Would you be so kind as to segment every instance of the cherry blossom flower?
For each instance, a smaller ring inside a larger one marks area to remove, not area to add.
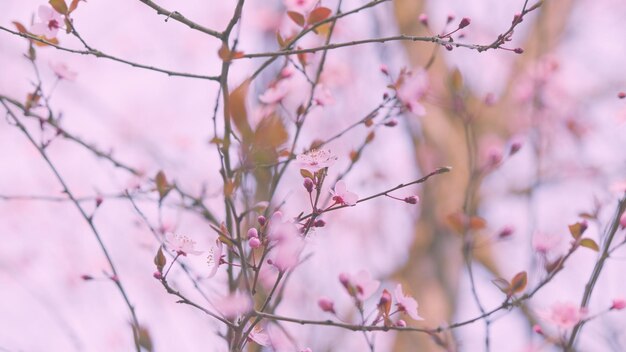
[[[372,279],[371,274],[365,270],[360,270],[357,274],[353,276],[346,273],[341,273],[339,277],[341,283],[350,291],[354,290],[353,295],[361,301],[367,300],[370,296],[376,292],[380,285],[380,281]]]
[[[215,307],[224,317],[229,318],[234,318],[242,314],[249,312],[252,308],[252,302],[249,296],[239,291],[236,292],[228,296],[222,298],[215,301]]]
[[[256,328],[256,327],[249,333],[248,338],[249,340],[254,342],[261,346],[270,346],[271,344],[270,339],[267,333],[263,332],[264,331],[260,328]]]
[[[335,184],[334,190],[330,190],[333,196],[332,198],[334,202],[338,204],[345,205],[354,206],[358,200],[358,194],[348,191],[345,183],[342,179]]]
[[[586,317],[588,312],[586,308],[581,308],[577,305],[573,303],[568,302],[566,303],[556,303],[548,310],[543,312],[539,312],[539,317],[540,317],[548,322],[553,324],[562,329],[569,329],[573,327]]]
[[[50,6],[41,5],[38,9],[39,22],[35,22],[31,28],[31,33],[39,36],[43,36],[49,39],[55,38],[63,22],[63,17]]]
[[[424,70],[420,70],[414,71],[404,71],[400,79],[401,83],[400,87],[397,90],[397,95],[401,102],[406,106],[409,111],[418,116],[424,116],[426,112],[425,108],[420,102],[427,92],[428,86],[428,77]]]
[[[189,254],[197,255],[203,252],[194,250],[196,242],[186,236],[170,233],[166,233],[166,240],[171,249],[179,255],[185,256]]]
[[[285,270],[291,268],[297,264],[299,259],[300,254],[304,247],[304,243],[299,236],[298,230],[295,224],[289,221],[284,221],[282,213],[277,211],[272,216],[269,223],[268,239],[274,242],[274,248],[272,249],[271,256],[272,264],[280,270]]]
[[[74,81],[76,78],[78,74],[75,72],[70,70],[68,66],[64,63],[51,63],[50,66],[53,71],[57,77],[57,78],[61,80],[62,79],[69,81]]]
[[[547,254],[551,251],[558,246],[561,240],[559,237],[553,236],[548,235],[542,232],[537,231],[533,234],[532,241],[532,246],[534,250],[543,255]]]
[[[305,169],[313,173],[317,172],[321,169],[332,166],[337,159],[330,151],[322,149],[314,149],[306,153],[298,155],[296,159],[301,168]]]
[[[209,273],[208,277],[211,278],[216,274],[219,267],[223,262],[223,246],[222,241],[216,240],[216,245],[209,250],[209,254],[207,258],[207,262],[209,267]]]
[[[410,296],[405,296],[403,292],[401,284],[398,284],[394,292],[396,300],[396,305],[399,311],[401,311],[407,314],[415,320],[425,320],[419,316],[418,311],[418,304],[416,300]]]

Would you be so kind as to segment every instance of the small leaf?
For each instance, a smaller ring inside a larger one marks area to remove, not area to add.
[[[68,13],[70,13],[74,11],[77,7],[79,2],[79,0],[72,0],[71,4],[70,5]]]
[[[23,34],[29,33],[28,32],[25,26],[19,22],[15,21],[12,22],[18,31],[19,32]]]
[[[589,238],[585,238],[580,241],[580,245],[583,247],[585,247],[597,252],[600,250],[600,249],[597,243],[592,239]]]
[[[469,228],[473,230],[478,230],[486,228],[487,223],[485,219],[482,218],[477,216],[474,216],[470,218],[469,224]]]
[[[159,194],[160,200],[161,202],[169,192],[171,189],[171,187],[168,183],[167,179],[163,171],[159,171],[155,177],[155,181],[157,190]]]
[[[310,12],[307,21],[308,24],[314,24],[322,21],[328,18],[332,12],[329,8],[325,7],[319,7]]]
[[[49,0],[49,4],[59,13],[63,15],[67,14],[68,12],[68,7],[64,0]]]
[[[140,326],[138,328],[137,326],[138,341],[139,345],[149,352],[153,352],[153,345],[151,337],[146,327]]]
[[[514,294],[522,292],[526,287],[527,285],[527,275],[526,271],[522,271],[514,276],[514,277],[511,281],[510,289],[508,295],[511,296]]]
[[[47,43],[45,43],[40,41],[32,40],[32,41],[36,46],[41,47],[49,46],[50,45],[48,43],[52,44],[57,45],[59,44],[59,42],[57,38],[47,38],[43,36],[38,36],[38,38],[47,42],[49,42]]]
[[[298,25],[302,28],[305,24],[305,19],[303,15],[297,12],[292,11],[288,11],[287,14],[290,18],[293,21]]]
[[[463,88],[463,78],[461,73],[459,69],[457,68],[452,72],[452,76],[450,78],[450,86],[452,90],[452,92],[456,94],[457,93]]]
[[[236,127],[240,133],[244,143],[249,143],[249,142],[253,136],[253,132],[248,120],[246,105],[246,101],[250,83],[250,79],[243,81],[243,83],[230,93],[228,103],[231,117]]]
[[[570,233],[574,239],[577,239],[581,237],[586,227],[582,227],[584,226],[579,222],[568,226]]]
[[[563,268],[564,257],[562,256],[553,261],[554,262],[546,262],[544,267],[547,273],[551,273],[555,271],[559,270]]]
[[[304,169],[300,169],[300,174],[301,174],[303,178],[308,178],[313,179],[314,177],[314,175],[308,170]]]
[[[492,279],[492,283],[501,291],[506,294],[508,294],[509,291],[510,293],[510,284],[506,279],[502,278],[498,278],[493,280]]]
[[[158,271],[161,273],[163,269],[167,262],[162,250],[162,247],[159,247],[159,249],[157,253],[154,258],[154,263],[156,266]]]
[[[331,24],[330,22],[320,25],[316,26],[313,30],[313,32],[323,37],[327,37],[330,32]]]

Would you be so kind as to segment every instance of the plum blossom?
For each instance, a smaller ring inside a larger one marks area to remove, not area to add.
[[[559,237],[553,236],[548,235],[542,232],[537,231],[533,234],[532,239],[532,248],[539,253],[543,255],[547,254],[551,251],[558,246],[561,240]]]
[[[345,205],[354,206],[358,200],[358,194],[348,191],[345,183],[342,179],[335,184],[334,190],[331,190],[332,197],[333,201],[337,204]]]
[[[319,149],[313,149],[308,152],[297,156],[296,159],[301,168],[305,169],[313,173],[317,172],[321,169],[332,166],[337,159],[329,150]]]
[[[400,85],[396,92],[399,99],[406,107],[409,111],[418,116],[424,116],[426,112],[425,108],[420,102],[427,92],[428,86],[428,78],[426,72],[421,69],[414,71],[403,71],[399,80]]]
[[[350,275],[346,273],[342,273],[339,277],[340,281],[348,290],[351,294],[355,296],[358,300],[363,301],[367,300],[370,296],[376,292],[380,285],[380,281],[372,279],[371,274],[365,270],[361,270],[355,275]]]
[[[61,80],[62,79],[69,81],[73,81],[76,79],[77,75],[76,71],[71,71],[68,66],[64,63],[58,62],[60,63],[51,63],[50,66],[57,78]]]
[[[237,290],[236,292],[228,296],[219,299],[215,301],[215,307],[224,317],[229,318],[234,318],[242,314],[249,312],[252,308],[252,302],[249,296]]]
[[[285,270],[294,267],[298,262],[301,253],[304,247],[304,243],[300,237],[298,230],[295,224],[289,221],[284,221],[283,216],[281,212],[275,212],[270,220],[270,223],[268,233],[268,239],[274,242],[274,248],[272,249],[271,256],[272,264],[280,270]]]
[[[220,265],[223,264],[223,245],[220,239],[216,240],[216,245],[209,250],[209,254],[207,258],[207,262],[209,267],[209,273],[208,278],[215,276]]]
[[[396,299],[398,310],[403,312],[407,314],[415,320],[425,320],[419,316],[418,311],[418,304],[416,300],[410,296],[405,296],[403,292],[401,284],[397,284],[394,294]]]
[[[270,338],[267,333],[263,332],[264,331],[260,328],[255,328],[249,333],[248,338],[249,340],[254,342],[261,346],[269,346],[271,345]]]
[[[188,237],[183,235],[176,234],[170,233],[166,233],[166,240],[170,248],[179,255],[185,256],[189,254],[197,255],[202,253],[201,251],[197,251],[194,249],[196,242]]]
[[[63,17],[50,6],[41,5],[38,9],[39,22],[35,22],[31,28],[31,33],[39,36],[43,36],[49,39],[55,38],[63,22]]]
[[[575,304],[570,302],[565,303],[556,303],[548,310],[538,314],[540,317],[548,322],[553,324],[562,329],[569,329],[573,327],[586,317],[588,312],[586,308],[582,308]]]

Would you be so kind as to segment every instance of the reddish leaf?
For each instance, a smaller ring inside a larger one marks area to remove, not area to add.
[[[298,25],[302,28],[305,24],[305,19],[303,15],[297,12],[292,11],[288,11],[287,14],[290,18],[293,21]]]
[[[159,249],[157,253],[154,258],[154,263],[156,266],[158,271],[161,272],[166,264],[167,261],[163,253],[162,248],[163,247],[159,247]]]
[[[168,183],[167,179],[163,171],[159,171],[155,177],[155,181],[157,190],[159,194],[160,200],[163,200],[167,194],[168,194],[171,189],[171,187]]]
[[[514,294],[522,292],[526,287],[527,285],[527,273],[524,271],[515,275],[513,279],[511,281],[510,290],[508,294],[510,297]]]
[[[28,32],[25,26],[19,22],[15,21],[12,22],[18,31],[19,32],[23,34],[29,33]]]
[[[579,222],[568,226],[570,233],[574,239],[577,239],[581,237],[586,227],[582,227],[584,226]]]
[[[246,100],[249,88],[250,80],[245,80],[243,83],[230,93],[228,101],[230,115],[236,127],[240,133],[244,143],[248,144],[253,136],[253,132],[248,120],[246,105]]]
[[[279,147],[288,140],[288,134],[284,125],[283,122],[278,115],[274,114],[266,117],[259,123],[254,136],[254,146],[261,147],[269,146],[275,149]]]
[[[49,0],[49,4],[59,13],[63,15],[67,14],[68,12],[68,7],[64,0]]]
[[[585,247],[597,252],[600,250],[600,249],[597,243],[592,239],[589,238],[585,238],[580,241],[580,245],[583,247]]]
[[[509,291],[510,293],[510,284],[506,279],[502,278],[498,278],[491,281],[501,291],[507,295]]]
[[[78,6],[79,0],[72,0],[71,4],[70,4],[68,13],[70,13],[74,11],[77,7]]]
[[[330,15],[332,11],[328,8],[324,7],[319,7],[310,12],[307,21],[308,24],[314,24],[322,21],[328,18]]]
[[[486,220],[482,218],[477,216],[474,216],[470,218],[469,224],[469,228],[473,230],[478,230],[486,228]]]

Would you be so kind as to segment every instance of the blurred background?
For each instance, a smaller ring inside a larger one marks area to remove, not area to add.
[[[481,315],[473,296],[463,249],[468,247],[477,296],[488,310],[499,306],[505,297],[490,280],[527,271],[530,288],[545,278],[544,260],[531,239],[549,237],[555,243],[548,254],[549,261],[566,252],[570,238],[566,226],[580,220],[580,213],[596,214],[586,234],[600,243],[626,177],[626,100],[618,100],[618,92],[626,90],[625,2],[618,0],[546,1],[541,8],[524,17],[507,47],[524,49],[523,54],[498,49],[480,53],[460,47],[449,51],[425,42],[387,42],[329,50],[321,77],[326,102],[311,112],[296,149],[297,153],[359,121],[382,102],[384,93],[405,67],[417,71],[427,67],[428,89],[421,101],[427,111],[423,117],[407,112],[398,116],[398,126],[376,128],[375,139],[361,150],[358,162],[351,167],[351,152],[359,150],[372,129],[361,125],[326,146],[339,157],[329,176],[344,174],[350,189],[363,197],[418,178],[443,165],[453,170],[418,187],[397,191],[398,198],[418,194],[422,200],[415,206],[383,197],[329,215],[306,243],[311,257],[291,275],[278,314],[308,319],[328,319],[315,304],[320,296],[332,297],[339,315],[349,320],[356,313],[337,276],[366,269],[390,291],[399,282],[417,299],[423,322],[408,321],[411,326],[435,327]],[[213,137],[213,112],[219,85],[215,82],[166,75],[91,56],[78,55],[46,47],[37,49],[37,62],[44,90],[51,92],[50,104],[66,130],[147,175],[137,176],[120,169],[70,140],[57,138],[45,149],[76,196],[94,199],[82,204],[94,211],[96,195],[104,199],[92,218],[115,262],[142,325],[149,331],[156,351],[226,351],[219,324],[198,311],[177,303],[152,276],[154,255],[160,244],[122,192],[137,187],[146,192],[137,197],[138,206],[154,227],[188,235],[207,251],[217,236],[203,216],[175,205],[187,201],[171,196],[160,213],[148,179],[161,170],[185,192],[201,198],[218,219],[223,219],[222,182]],[[0,124],[0,282],[0,351],[132,351],[128,313],[117,291],[103,272],[109,268],[86,222],[66,198],[48,166],[16,127],[3,120]],[[159,15],[139,1],[83,1],[72,15],[76,28],[90,46],[113,56],[165,69],[212,76],[220,73],[219,41]],[[514,15],[522,10],[523,1],[393,0],[338,20],[332,39],[333,43],[400,34],[431,35],[453,30],[463,16],[472,23],[454,36],[457,41],[487,45],[509,28]],[[497,313],[490,320],[491,351],[554,350],[531,327],[537,323],[556,336],[559,330],[537,317],[556,302],[579,302],[598,254],[582,249],[574,254],[564,270],[521,308]],[[239,49],[246,53],[277,51],[276,31],[287,35],[297,30],[285,10],[307,12],[317,1],[246,1],[239,31]],[[368,348],[361,334],[327,327],[283,324],[265,327],[269,333],[292,337],[282,351],[362,351]],[[5,31],[0,31],[0,94],[24,103],[37,78],[25,55],[29,42]],[[581,351],[625,351],[624,314],[612,311],[589,322],[577,343]],[[225,28],[233,12],[235,1],[188,1],[160,0],[158,4],[217,31]],[[626,257],[623,249],[612,253],[590,302],[591,315],[607,309],[614,298],[626,297],[623,273]],[[435,351],[443,349],[426,333],[376,333],[376,351]],[[289,166],[275,199],[287,201],[283,212],[292,217],[307,209],[308,201],[297,166]],[[484,351],[485,323],[480,321],[438,336],[453,351]],[[4,0],[0,5],[0,26],[14,30],[13,20],[29,26],[43,0]],[[296,71],[279,110],[292,139],[295,110],[309,95],[308,82]],[[224,270],[209,280],[205,256],[188,256],[183,260],[197,273],[203,290],[213,299],[226,294]],[[247,103],[253,117],[263,115],[260,97],[280,72],[284,60],[278,60],[253,81]],[[266,59],[244,59],[234,61],[228,83],[234,88],[255,71]],[[173,268],[171,283],[194,298],[198,296],[184,274]],[[51,66],[62,62],[78,74],[75,81],[57,81]],[[485,220],[469,235],[458,232],[458,220],[472,215]],[[63,47],[83,49],[78,39],[61,32],[57,37]],[[51,138],[55,131],[39,129],[35,120],[27,123],[37,138]],[[304,37],[302,47],[323,45],[323,37]],[[366,2],[345,0],[339,5],[343,13]],[[319,61],[321,52],[307,56],[313,70]],[[336,13],[337,1],[321,1]],[[428,26],[417,20],[426,13]],[[621,242],[626,234],[621,229],[616,240]],[[522,148],[511,156],[512,145]],[[455,18],[446,28],[447,16]]]

